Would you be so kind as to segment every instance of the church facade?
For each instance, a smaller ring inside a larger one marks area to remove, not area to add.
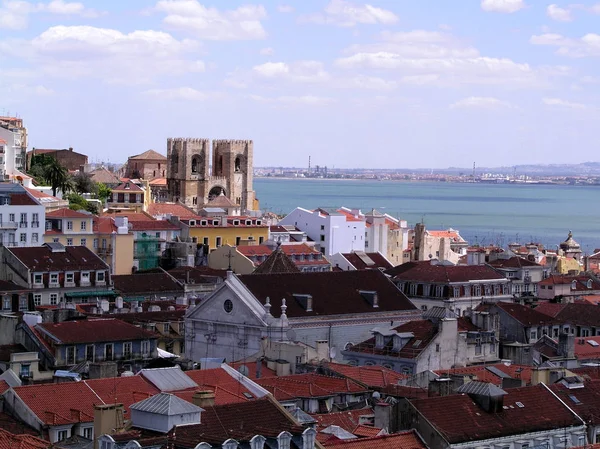
[[[192,138],[169,138],[167,142],[167,182],[168,200],[175,202],[180,202],[193,209],[198,210],[204,207],[211,207],[211,202],[221,196],[227,197],[233,204],[238,205],[243,213],[258,209],[253,188],[253,142],[249,140],[213,140],[211,145],[210,139]]]

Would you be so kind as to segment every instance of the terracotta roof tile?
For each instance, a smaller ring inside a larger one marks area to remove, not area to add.
[[[362,416],[374,416],[373,408],[363,408],[365,409],[360,409],[331,413],[310,415],[317,421],[317,430],[320,431],[330,426],[335,425],[351,433],[356,427],[360,425]]]
[[[122,183],[112,189],[111,188],[112,192],[121,192],[136,193],[140,193],[144,192],[144,190],[136,184],[132,182],[132,180],[125,178],[124,178]]]
[[[283,431],[287,431],[294,435],[299,435],[306,429],[296,423],[294,419],[271,398],[267,397],[243,403],[208,407],[202,414],[201,424],[177,426],[169,433],[169,442],[177,442],[177,447],[193,449],[201,442],[220,445],[228,439],[232,438],[241,443],[248,443],[251,438],[258,434],[268,438],[275,438]]]
[[[504,311],[516,320],[525,326],[540,325],[555,324],[562,323],[561,319],[552,317],[544,314],[528,306],[521,305],[516,303],[499,302],[495,305]]]
[[[333,441],[325,446],[338,448],[357,449],[371,449],[375,448],[380,449],[426,449],[427,447],[416,432],[415,430],[411,430],[388,435],[376,436],[365,438]]]
[[[95,254],[89,248],[82,246],[66,246],[64,252],[54,252],[46,245],[38,247],[6,248],[6,250],[12,253],[27,267],[33,272],[65,271],[98,270],[108,270],[108,266]]]
[[[354,366],[337,363],[329,363],[325,366],[330,370],[361,383],[371,388],[381,388],[391,384],[396,384],[402,379],[406,378],[407,376],[392,370],[379,366]]]
[[[504,407],[500,412],[492,413],[487,412],[479,406],[467,394],[462,394],[414,400],[413,404],[423,418],[433,425],[450,444],[455,444],[494,438],[498,438],[532,432],[540,432],[553,429],[582,425],[578,418],[572,413],[543,385],[509,389],[503,397]]]
[[[155,150],[150,149],[138,155],[131,156],[127,159],[142,160],[154,160],[158,161],[165,162],[167,161],[167,157],[155,151]]]
[[[351,433],[359,437],[375,437],[379,435],[382,431],[384,429],[374,427],[372,426],[363,425],[361,424],[356,427]]]
[[[163,216],[168,214],[179,217],[180,219],[187,218],[194,218],[201,219],[194,211],[181,204],[175,203],[151,203],[148,207],[148,213],[152,216],[156,217],[159,216]]]
[[[515,269],[527,267],[540,267],[543,266],[535,262],[521,257],[516,256],[506,259],[497,259],[488,263],[495,268],[515,268]]]
[[[312,373],[302,374],[270,378],[255,380],[259,385],[271,392],[277,401],[283,401],[302,398],[321,398],[334,396],[340,394],[357,394],[369,392],[368,389],[360,385],[353,380],[320,375]]]
[[[0,428],[0,449],[46,449],[51,447],[50,442],[41,439],[27,434],[16,435]]]
[[[80,212],[66,208],[63,208],[46,213],[46,218],[93,218],[93,215]]]
[[[127,296],[133,296],[145,294],[153,294],[159,298],[175,292],[183,292],[185,288],[170,275],[164,272],[139,272],[129,275],[116,275],[112,276],[115,291],[117,291],[121,294]]]
[[[39,419],[47,425],[71,424],[81,422],[93,422],[95,404],[101,404],[124,403],[126,414],[130,405],[158,393],[158,390],[139,376],[88,380],[72,383],[44,384],[15,387],[14,391]]]
[[[199,390],[209,389],[215,392],[215,405],[237,404],[255,400],[257,398],[238,380],[231,376],[228,372],[221,368],[214,369],[196,370],[187,371],[184,373],[200,386],[189,391],[172,392],[177,396],[190,402],[194,393]]]
[[[531,382],[533,367],[525,365],[512,364],[508,366],[502,363],[497,364],[481,365],[434,371],[438,374],[442,376],[452,375],[469,377],[473,380],[481,382],[491,383],[497,386],[502,386],[502,378],[493,372],[496,370],[500,371],[515,379],[521,379],[528,386]]]
[[[392,311],[416,311],[417,309],[403,293],[379,270],[365,270],[363,271],[319,272],[258,275],[244,275],[238,277],[259,301],[264,304],[268,296],[271,300],[272,312],[277,314],[281,307],[281,300],[285,297],[287,305],[287,315],[291,317],[381,312]],[[306,311],[293,294],[311,295],[313,299],[312,311]],[[378,307],[374,308],[367,298],[360,292],[377,292]]]
[[[429,261],[421,261],[419,262],[408,262],[386,271],[387,274],[391,276],[396,280],[419,281],[435,283],[468,282],[478,280],[503,280],[507,278],[488,265],[462,265],[452,266],[432,263]]]
[[[22,206],[38,205],[38,202],[34,199],[30,197],[27,193],[11,193],[10,196],[10,204],[13,205],[24,205]]]
[[[76,320],[57,323],[41,323],[36,326],[42,336],[47,340],[54,341],[58,344],[66,344],[71,343],[76,344],[83,343],[106,342],[137,340],[155,338],[154,334],[126,322],[112,318],[104,318],[100,319],[94,318],[92,319]]]
[[[166,220],[147,220],[143,221],[131,221],[129,224],[131,231],[143,231],[147,230],[151,231],[162,230],[179,230],[178,226],[177,226]]]
[[[600,327],[600,308],[596,305],[579,302],[574,303],[570,303],[560,310],[556,317],[558,319],[573,325],[585,326]]]
[[[370,269],[385,269],[385,270],[393,268],[393,265],[381,254],[377,252],[373,253],[360,253],[355,252],[349,253],[342,254],[355,268],[359,270]]]

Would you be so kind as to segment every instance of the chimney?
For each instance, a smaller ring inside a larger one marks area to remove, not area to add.
[[[327,340],[317,340],[316,342],[316,346],[317,356],[319,361],[324,360],[329,360],[329,344]]]
[[[72,152],[73,152],[73,147],[69,147],[69,151]]]
[[[117,432],[124,428],[124,405],[120,403],[118,404],[94,405],[94,449],[98,449],[98,438],[103,435]]]
[[[211,390],[199,390],[194,393],[192,397],[192,403],[195,405],[205,409],[214,406],[215,402],[215,393]]]
[[[574,358],[574,342],[575,336],[563,332],[559,335],[558,350],[558,355],[562,357],[569,358]]]

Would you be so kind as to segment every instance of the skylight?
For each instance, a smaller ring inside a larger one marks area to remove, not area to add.
[[[569,397],[573,403],[578,404],[582,403],[573,395],[569,395]]]

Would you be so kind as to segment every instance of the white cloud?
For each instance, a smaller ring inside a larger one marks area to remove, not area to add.
[[[482,97],[472,96],[460,100],[450,105],[451,108],[456,109],[465,109],[463,108],[472,109],[491,109],[510,108],[512,107],[510,103],[499,99],[494,97]]]
[[[600,3],[598,3],[590,7],[590,11],[593,13],[598,14],[600,14]]]
[[[270,56],[274,55],[274,49],[270,47],[266,47],[268,48],[262,48],[259,52],[260,55],[265,56]]]
[[[547,7],[547,16],[556,21],[569,22],[573,20],[570,8],[568,9],[562,8],[555,4],[552,4]]]
[[[160,0],[153,9],[166,14],[162,22],[167,27],[175,30],[188,32],[201,39],[212,40],[253,40],[264,39],[267,35],[261,21],[267,18],[266,9],[261,5],[245,5],[233,10],[219,10],[213,7],[205,7],[196,0]]]
[[[525,4],[523,0],[481,0],[481,7],[484,11],[488,12],[511,13],[517,12],[525,7]]]
[[[289,96],[267,97],[256,95],[249,95],[249,98],[257,102],[277,104],[290,105],[324,106],[335,102],[334,98],[311,95],[297,96]]]
[[[324,82],[330,79],[330,76],[324,68],[323,62],[310,61],[299,61],[288,64],[283,62],[269,62],[254,66],[252,72],[260,78],[267,79],[277,79],[295,82],[312,83]]]
[[[511,87],[538,87],[547,85],[549,77],[565,75],[565,68],[543,67],[536,68],[526,63],[519,63],[507,58],[488,57],[480,54],[477,49],[463,43],[452,34],[436,31],[414,30],[416,31],[393,33],[381,33],[379,42],[363,45],[354,45],[345,50],[346,56],[336,59],[335,66],[348,70],[385,70],[403,77],[423,77],[424,84],[435,84],[443,86],[455,86],[465,84],[496,84]]]
[[[93,9],[87,8],[80,2],[67,2],[63,0],[54,0],[48,3],[34,3],[21,0],[3,0],[0,4],[0,29],[8,29],[17,30],[27,28],[29,21],[29,15],[37,13],[42,13],[88,17],[95,17],[104,14]]]
[[[32,40],[23,52],[30,61],[48,75],[71,78],[87,76],[102,78],[106,81],[133,84],[147,83],[162,75],[174,75],[192,72],[205,72],[205,62],[190,58],[187,54],[197,52],[200,45],[190,40],[177,40],[167,33],[156,31],[135,31],[125,34],[117,30],[87,26],[61,26],[50,28]]]
[[[278,12],[283,13],[291,13],[295,11],[295,9],[293,6],[289,5],[278,5],[277,8]]]
[[[535,35],[530,38],[530,43],[536,45],[554,46],[558,47],[556,52],[558,55],[579,58],[593,56],[600,56],[600,35],[593,33],[589,33],[579,38],[568,38],[559,34],[548,33],[540,35]]]
[[[369,4],[358,5],[345,0],[331,0],[322,12],[301,17],[301,22],[310,22],[320,24],[330,24],[345,27],[352,27],[358,24],[392,24],[398,22],[398,16],[391,11],[376,7]]]
[[[573,102],[557,98],[543,98],[542,103],[548,106],[563,108],[570,109],[581,110],[592,109],[596,109],[596,108],[580,103]]]
[[[143,92],[144,96],[145,95],[163,100],[174,100],[197,101],[201,101],[206,100],[215,96],[215,93],[209,92],[205,92],[189,87],[178,87],[180,88],[160,89],[150,89]]]

